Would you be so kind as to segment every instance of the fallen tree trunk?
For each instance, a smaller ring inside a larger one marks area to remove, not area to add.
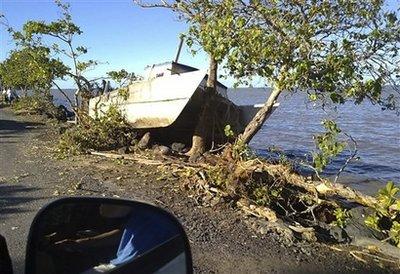
[[[283,91],[280,89],[273,89],[267,101],[263,106],[257,113],[252,120],[246,127],[243,133],[238,137],[241,141],[242,142],[246,144],[249,143],[254,136],[261,128],[263,124],[273,111],[273,106],[276,101],[281,93]]]
[[[317,182],[305,179],[304,177],[292,172],[286,167],[282,165],[278,165],[264,164],[263,167],[268,173],[275,177],[280,177],[284,176],[287,183],[303,188],[312,194],[322,196],[328,198],[328,197],[339,196],[348,200],[353,201],[365,206],[370,207],[374,207],[377,202],[375,198],[371,196],[362,193],[358,191],[339,183],[335,183],[325,180]]]

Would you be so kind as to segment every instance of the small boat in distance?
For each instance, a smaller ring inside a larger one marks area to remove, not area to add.
[[[204,93],[208,76],[206,71],[172,61],[146,67],[145,74],[145,79],[131,83],[128,87],[126,96],[123,97],[119,91],[115,90],[93,98],[89,102],[89,115],[94,118],[103,115],[111,105],[115,105],[123,114],[133,128],[146,131],[155,131],[161,133],[163,140],[174,141],[189,142],[198,120],[204,101]],[[210,140],[220,143],[224,138],[223,134],[225,125],[230,124],[236,133],[241,133],[257,112],[260,106],[256,105],[237,106],[227,98],[227,87],[218,81],[217,87],[218,99],[218,105],[214,117],[219,121],[210,121],[210,126],[219,128],[218,132],[214,131],[210,137]]]

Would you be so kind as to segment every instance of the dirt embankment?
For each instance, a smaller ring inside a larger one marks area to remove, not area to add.
[[[192,249],[195,272],[200,273],[385,273],[396,272],[395,269],[382,268],[379,264],[372,261],[364,262],[355,259],[349,252],[350,247],[344,246],[329,247],[323,244],[298,242],[294,243],[282,242],[280,237],[273,233],[265,233],[257,227],[255,219],[247,216],[228,204],[217,204],[213,206],[204,206],[184,190],[178,179],[173,177],[167,178],[160,175],[157,165],[146,165],[124,160],[115,160],[92,156],[79,156],[62,160],[55,159],[53,152],[54,142],[57,138],[57,130],[49,127],[44,127],[38,130],[34,138],[26,139],[23,144],[26,151],[25,161],[40,160],[41,167],[37,167],[37,173],[46,172],[51,174],[58,178],[54,183],[48,186],[47,193],[51,193],[54,198],[71,195],[108,196],[114,196],[125,198],[146,200],[167,209],[177,216],[184,226],[189,238]]]

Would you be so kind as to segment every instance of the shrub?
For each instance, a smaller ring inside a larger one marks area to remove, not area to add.
[[[398,197],[399,188],[394,186],[394,182],[389,181],[386,186],[378,191],[377,198],[377,203],[374,209],[376,211],[365,219],[365,224],[370,227],[378,231],[383,233],[387,236],[387,240],[393,244],[400,248],[400,200]]]
[[[337,208],[336,208],[333,213],[335,220],[333,221],[333,225],[335,225],[341,228],[342,228],[346,227],[347,223],[348,220],[351,216],[347,209]]]
[[[95,119],[85,116],[77,126],[66,131],[61,137],[58,146],[58,151],[62,157],[71,154],[75,155],[77,154],[86,153],[90,150],[109,150],[124,146],[130,145],[133,140],[136,136],[136,134],[126,121],[125,117],[121,114],[115,106],[111,106],[105,114]]]
[[[313,159],[314,167],[317,172],[320,172],[330,163],[331,159],[339,155],[346,147],[346,143],[338,141],[338,137],[341,132],[341,130],[334,121],[330,120],[323,120],[322,124],[326,130],[326,132],[322,134],[314,136],[315,143],[317,151],[312,153]]]

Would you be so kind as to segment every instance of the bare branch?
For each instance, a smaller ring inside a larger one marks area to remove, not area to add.
[[[351,155],[345,162],[336,175],[334,181],[335,184],[339,178],[340,174],[343,172],[350,162],[354,159],[356,159],[356,156],[358,152],[358,148],[356,140],[350,135],[346,133],[343,133],[349,138],[350,138],[353,143],[354,147],[353,151]]]

